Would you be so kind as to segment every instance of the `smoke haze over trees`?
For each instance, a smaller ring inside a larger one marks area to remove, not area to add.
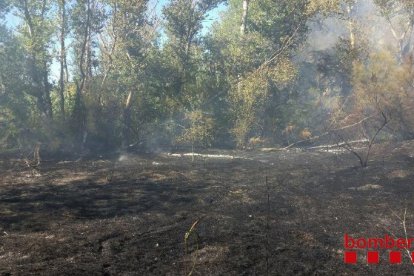
[[[337,141],[378,138],[385,139],[414,139],[414,48],[414,5],[408,0],[373,1],[349,0],[172,0],[161,3],[145,0],[7,0],[0,3],[0,147],[4,150],[26,150],[41,142],[43,150],[72,152],[113,150],[131,148],[149,150],[180,145],[195,147],[247,147],[257,143],[284,147],[303,140],[308,141],[327,133]],[[18,19],[15,28],[10,20],[11,15]],[[211,15],[218,19],[211,23]]]

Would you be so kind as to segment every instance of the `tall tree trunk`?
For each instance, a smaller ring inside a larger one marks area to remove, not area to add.
[[[80,145],[80,149],[83,150],[87,135],[86,122],[87,119],[86,108],[83,101],[83,95],[85,92],[85,88],[87,84],[87,80],[88,68],[84,68],[86,63],[85,58],[87,59],[87,55],[89,50],[90,27],[91,21],[91,0],[87,0],[86,3],[87,14],[84,28],[84,31],[81,43],[80,55],[78,65],[79,67],[80,79],[76,81],[76,92],[75,109],[74,113],[75,121],[78,127],[78,136]]]
[[[44,66],[43,73],[43,94],[45,105],[47,117],[48,119],[52,119],[53,117],[53,111],[51,97],[50,93],[49,74],[47,68],[47,63],[45,60],[43,66]]]
[[[89,69],[87,65],[89,65],[88,58],[88,54],[90,51],[90,32],[91,10],[91,5],[90,0],[87,0],[87,16],[85,26],[81,49],[79,61],[80,83],[80,85],[78,91],[80,93],[84,93],[86,82],[88,78],[88,73]]]
[[[249,5],[250,0],[243,0],[243,8],[241,24],[240,29],[240,37],[242,38],[246,34],[247,26],[248,13]],[[242,77],[240,73],[238,73],[237,78],[237,90],[239,95],[241,94],[242,84]]]
[[[122,132],[123,139],[122,143],[124,148],[128,147],[131,143],[131,111],[132,103],[133,91],[131,90],[128,95],[126,100],[125,103],[123,114],[123,134]]]
[[[352,9],[353,9],[353,5],[349,3],[346,8],[347,13],[348,17],[348,25],[349,37],[351,49],[355,49],[355,30],[354,26],[355,24],[353,19],[351,15]]]
[[[247,28],[247,24],[248,14],[249,4],[250,0],[243,0],[243,5],[242,22],[240,27],[240,31],[241,35],[244,35],[246,32]]]
[[[65,68],[67,71],[66,60],[65,35],[66,35],[66,0],[61,0],[59,7],[60,11],[61,22],[60,39],[60,78],[59,82],[60,82],[59,88],[60,104],[60,110],[63,120],[65,120],[65,97],[64,93],[65,89]],[[66,78],[67,80],[67,75]]]

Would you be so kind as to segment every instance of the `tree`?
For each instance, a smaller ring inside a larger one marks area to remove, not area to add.
[[[31,99],[26,92],[31,89],[30,77],[26,75],[25,62],[25,52],[23,47],[20,43],[18,39],[11,34],[4,25],[0,24],[0,114],[0,146],[3,148],[20,148],[28,146],[27,144],[34,141],[25,141],[21,140],[22,134],[26,130],[30,129],[30,115],[35,109],[31,103]]]
[[[164,48],[164,53],[167,61],[168,73],[171,79],[171,83],[166,88],[166,94],[172,106],[171,117],[180,118],[190,118],[198,112],[207,112],[206,107],[206,103],[209,98],[205,76],[209,73],[203,65],[206,61],[203,55],[204,49],[200,36],[200,32],[202,28],[202,22],[210,11],[223,1],[219,0],[204,0],[200,1],[184,0],[173,0],[169,5],[164,8],[163,13],[165,17],[165,27],[168,40]]]
[[[240,28],[240,32],[242,36],[246,33],[247,28],[248,12],[250,0],[243,0],[243,8],[241,24]]]
[[[223,57],[228,57],[225,64],[227,79],[231,87],[229,97],[232,107],[232,113],[234,125],[232,132],[239,147],[243,147],[250,136],[263,136],[266,110],[270,96],[280,92],[295,78],[296,72],[295,66],[291,59],[294,51],[304,39],[307,29],[306,23],[307,19],[307,5],[302,1],[283,1],[279,2],[267,1],[244,2],[244,7],[242,1],[230,1],[229,9],[226,13],[223,20],[215,30],[215,42],[225,47],[221,50]],[[235,31],[241,23],[243,32]]]
[[[144,89],[144,85],[150,83],[148,80],[152,78],[147,74],[147,68],[151,62],[149,59],[154,48],[152,44],[156,37],[156,25],[146,16],[148,0],[136,1],[126,1],[112,0],[107,2],[111,11],[108,18],[108,23],[102,35],[100,35],[100,50],[102,54],[102,66],[103,72],[102,81],[100,85],[101,89],[110,93],[114,90],[118,92],[114,99],[119,107],[119,118],[121,121],[120,133],[123,147],[125,148],[133,144],[137,144],[143,142],[144,124],[156,119],[151,112],[153,105],[148,99],[151,90],[149,85]],[[101,94],[101,100],[104,100],[105,95]]]
[[[46,0],[38,1],[22,0],[12,2],[17,11],[17,15],[21,18],[23,23],[19,27],[20,38],[29,56],[27,60],[28,71],[32,83],[33,89],[26,92],[36,98],[38,108],[44,118],[50,120],[53,115],[51,97],[50,98],[51,86],[49,80],[49,66],[51,62],[51,56],[49,50],[51,46],[52,28],[51,20],[48,16],[51,6],[50,2]]]
[[[399,59],[400,63],[406,62],[410,55],[412,55],[413,47],[412,41],[414,33],[414,2],[409,0],[375,0],[376,5],[379,7],[381,15],[385,18],[389,25],[392,34],[398,45]]]
[[[71,20],[74,37],[74,61],[76,65],[76,70],[74,73],[74,79],[76,87],[76,91],[72,115],[72,126],[74,130],[77,141],[77,145],[82,149],[87,141],[88,133],[88,124],[92,121],[88,121],[88,113],[87,102],[88,98],[94,99],[92,84],[95,69],[97,71],[98,63],[96,52],[97,48],[97,35],[102,32],[104,16],[101,5],[97,0],[78,0],[75,4],[71,16]]]
[[[197,52],[193,47],[199,46],[200,40],[198,36],[202,28],[202,23],[208,12],[217,6],[222,1],[218,0],[204,0],[200,1],[184,0],[174,0],[162,10],[166,21],[165,26],[168,38],[168,41],[165,49],[170,56],[174,67],[175,83],[175,95],[180,98],[181,103],[188,108],[191,101],[192,95],[196,91],[189,91],[185,85],[194,80],[196,68],[196,64],[193,63],[193,59]]]
[[[59,24],[59,32],[58,37],[59,35],[60,50],[58,59],[60,64],[59,87],[59,102],[60,112],[64,122],[66,116],[65,111],[65,85],[69,80],[69,76],[67,62],[67,56],[66,39],[68,34],[67,5],[67,0],[57,0],[58,8],[59,20],[58,18]]]
[[[355,63],[353,72],[354,98],[355,107],[364,112],[365,116],[373,112],[385,114],[392,119],[389,130],[394,135],[400,135],[405,139],[410,139],[414,138],[414,134],[413,130],[414,124],[414,117],[412,113],[413,103],[412,99],[413,93],[412,87],[413,67],[412,63],[401,66],[396,58],[388,51],[382,51],[371,54],[368,62],[364,64],[360,62]]]
[[[188,125],[186,126],[184,131],[182,135],[178,139],[179,142],[187,143],[191,143],[192,153],[194,153],[195,146],[210,146],[213,136],[214,122],[208,114],[203,114],[203,112],[199,110],[195,110],[186,114],[186,120]],[[194,161],[194,154],[192,157]]]

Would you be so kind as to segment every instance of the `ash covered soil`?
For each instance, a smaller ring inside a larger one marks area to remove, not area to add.
[[[414,237],[414,141],[405,143],[376,145],[367,168],[358,168],[358,160],[350,153],[280,151],[274,152],[208,151],[209,157],[196,156],[193,163],[190,156],[169,155],[165,153],[149,156],[128,154],[111,158],[96,158],[62,161],[44,160],[37,171],[30,170],[19,159],[3,158],[0,162],[0,275],[186,275],[192,271],[192,275],[281,275],[304,274],[308,275],[395,274],[412,274],[414,270],[407,254],[403,251],[403,264],[390,266],[387,261],[388,252],[382,249],[380,265],[366,265],[365,250],[359,250],[358,265],[343,264],[343,237],[345,233],[355,237],[382,237],[386,234],[404,238],[403,215],[406,208],[406,223],[408,236]],[[187,251],[185,244],[185,236],[194,222],[198,223],[187,239]]]

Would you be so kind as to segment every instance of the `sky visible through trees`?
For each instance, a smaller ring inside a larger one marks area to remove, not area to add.
[[[220,14],[226,10],[226,5],[221,4],[209,13],[208,17],[203,22],[203,26],[202,33],[205,34],[209,31],[212,25],[215,21],[219,20]],[[150,0],[149,10],[157,17],[162,17],[162,8],[167,5],[169,0]],[[15,29],[21,22],[21,21],[13,12],[9,12],[4,18],[4,22],[7,27],[11,29]],[[51,71],[51,76],[54,80],[58,80],[58,72],[59,70],[57,61],[50,66],[52,66]]]

